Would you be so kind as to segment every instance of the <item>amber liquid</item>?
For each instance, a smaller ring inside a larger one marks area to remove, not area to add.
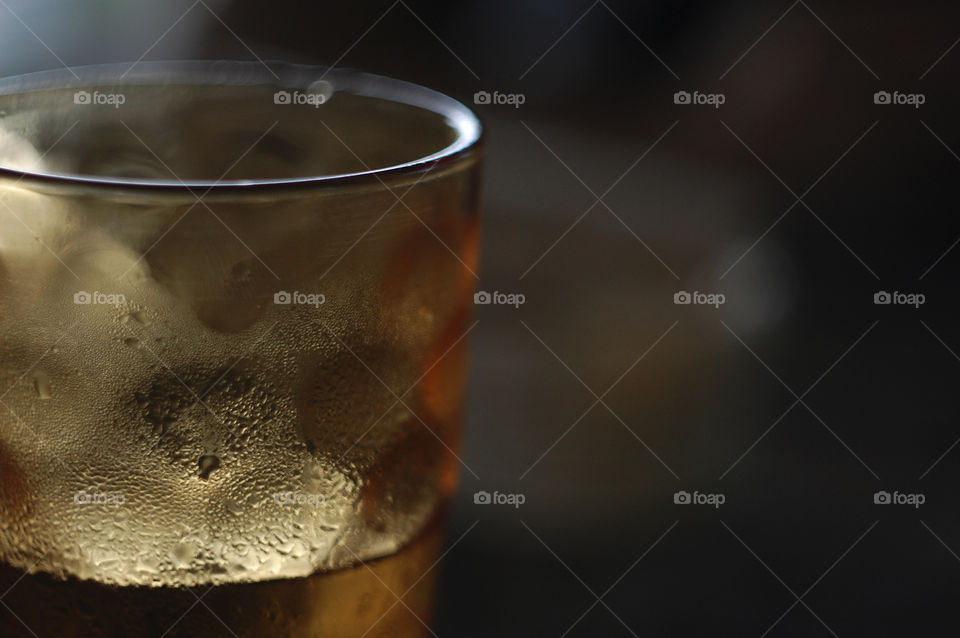
[[[7,638],[87,638],[141,636],[225,638],[234,637],[306,638],[427,637],[435,598],[437,570],[434,566],[442,541],[442,527],[440,517],[396,554],[342,570],[315,574],[306,578],[188,588],[107,586],[94,581],[58,580],[45,574],[25,575],[23,571],[6,566],[0,567],[0,636]]]

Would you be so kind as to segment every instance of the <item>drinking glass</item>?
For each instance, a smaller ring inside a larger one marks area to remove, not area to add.
[[[192,62],[94,66],[0,80],[0,597],[0,635],[123,636],[145,632],[165,636],[421,636],[428,631],[445,506],[454,490],[478,244],[478,187],[482,129],[471,111],[453,99],[414,84],[352,71],[276,63]]]

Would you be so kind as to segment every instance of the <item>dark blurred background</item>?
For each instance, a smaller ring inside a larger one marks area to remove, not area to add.
[[[659,2],[530,0],[297,2],[95,0],[70,2],[0,0],[0,72],[4,75],[74,64],[169,58],[280,59],[357,68],[425,84],[473,105],[477,91],[522,97],[522,104],[476,104],[487,134],[483,268],[480,289],[525,295],[523,306],[479,306],[461,488],[453,509],[435,632],[440,637],[537,636],[940,636],[960,633],[953,607],[960,592],[960,510],[953,486],[960,475],[957,393],[960,373],[957,276],[960,263],[958,82],[960,6],[941,2]],[[474,504],[478,490],[524,495],[522,506]],[[680,291],[724,294],[722,306],[673,303]],[[879,291],[925,295],[921,306],[873,303]],[[875,504],[877,491],[923,495],[923,505]],[[718,506],[676,503],[680,491],[725,502]]]

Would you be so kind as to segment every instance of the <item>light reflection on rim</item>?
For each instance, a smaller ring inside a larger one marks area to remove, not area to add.
[[[460,102],[441,93],[413,83],[356,71],[270,61],[265,63],[225,61],[175,61],[171,62],[142,62],[132,69],[129,64],[109,64],[73,67],[68,70],[44,71],[0,79],[0,96],[44,90],[89,88],[96,86],[131,86],[175,83],[180,84],[247,86],[268,85],[283,89],[307,89],[312,82],[329,78],[340,91],[421,108],[441,115],[457,135],[452,143],[434,153],[407,162],[364,171],[292,178],[225,180],[170,180],[88,175],[24,170],[0,165],[0,177],[26,181],[111,187],[150,188],[164,190],[194,188],[212,190],[290,185],[332,186],[369,178],[376,180],[397,174],[414,173],[440,163],[454,160],[477,145],[482,136],[482,127],[474,113]]]

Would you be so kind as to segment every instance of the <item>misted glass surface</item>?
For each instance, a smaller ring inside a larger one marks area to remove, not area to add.
[[[82,636],[150,634],[173,636],[426,636],[444,508],[455,486],[466,348],[477,257],[477,123],[465,106],[426,90],[375,76],[280,65],[274,75],[257,64],[147,66],[121,80],[118,68],[82,69],[78,81],[63,72],[0,84],[0,552],[0,592],[14,613],[0,619],[1,635]]]

